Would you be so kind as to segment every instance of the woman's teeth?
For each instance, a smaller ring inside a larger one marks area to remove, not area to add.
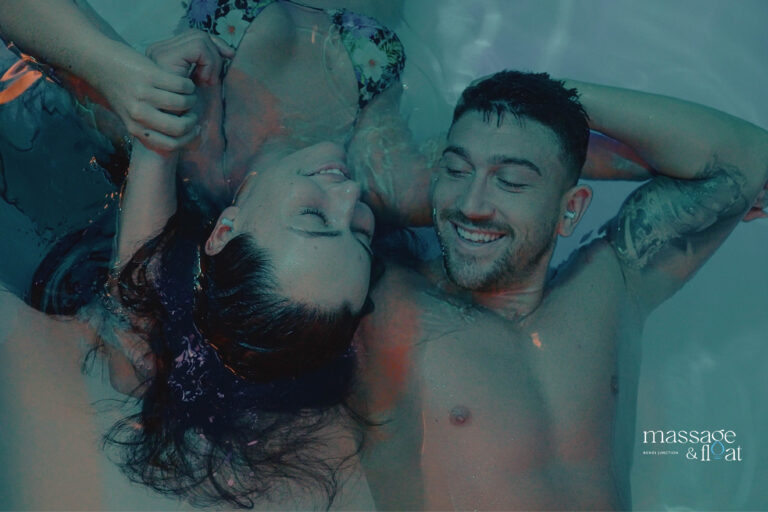
[[[499,239],[505,235],[501,234],[489,234],[469,231],[458,226],[456,226],[456,230],[458,234],[461,238],[474,243],[488,243]]]
[[[317,174],[330,174],[339,175],[345,177],[347,177],[345,173],[340,169],[336,168],[331,168],[329,169],[324,169],[318,172]]]

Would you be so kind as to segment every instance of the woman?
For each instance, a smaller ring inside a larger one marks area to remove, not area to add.
[[[33,15],[20,16],[18,9],[38,9],[26,3],[7,10],[1,31],[26,47],[48,47],[47,59],[86,77],[103,92],[137,138],[122,203],[117,257],[119,273],[114,274],[104,308],[86,308],[102,337],[120,347],[150,342],[153,356],[133,358],[140,377],[153,376],[140,388],[129,363],[115,382],[121,389],[142,395],[142,413],[117,425],[108,437],[122,449],[121,464],[131,478],[164,492],[241,505],[268,493],[274,480],[293,478],[322,484],[330,500],[335,492],[334,471],[360,446],[357,434],[331,457],[317,454],[318,434],[356,421],[342,406],[355,368],[349,344],[366,301],[370,270],[371,211],[357,200],[360,193],[337,145],[323,142],[282,159],[275,157],[326,139],[346,143],[357,126],[367,135],[382,133],[364,128],[396,108],[397,84],[404,57],[396,36],[383,27],[360,26],[351,32],[347,22],[374,23],[371,19],[321,11],[290,2],[265,4],[239,51],[243,59],[234,58],[223,87],[228,116],[223,115],[217,65],[202,57],[211,46],[199,42],[194,53],[155,69],[106,38],[76,11],[71,24],[56,23],[72,5],[54,4]],[[353,66],[354,47],[369,46],[383,34],[394,58],[383,67],[356,76]],[[169,151],[185,146],[196,134],[192,130],[198,118],[204,130],[196,148],[180,155],[179,178],[201,185],[179,192],[192,200],[175,204],[177,154],[160,159],[143,146]],[[129,66],[154,81],[148,94],[156,109],[123,108],[136,92],[125,88],[136,79],[115,56],[125,54]],[[310,62],[325,75],[308,96],[306,88],[294,87],[292,72],[306,73]],[[265,82],[248,80],[255,51],[264,44],[274,50],[259,71]],[[59,27],[78,32],[58,39],[77,41],[62,55],[44,38]],[[194,61],[200,109],[191,114],[192,90],[180,71]],[[226,208],[210,232],[204,231],[212,213],[226,204],[244,180],[233,207]],[[279,50],[287,44],[297,52],[287,67]],[[317,24],[330,33],[322,47],[315,44]],[[179,41],[156,46],[150,53],[172,51]],[[35,19],[36,30],[17,30],[25,19]],[[324,123],[307,123],[304,110]],[[260,169],[257,175],[245,180],[249,169]],[[265,122],[253,124],[250,115],[259,115]],[[38,30],[49,19],[52,32]],[[345,67],[329,74],[328,65]],[[156,120],[162,132],[147,127]],[[238,118],[232,114],[242,110],[249,115]],[[224,154],[223,124],[228,145]],[[387,214],[383,199],[378,212]],[[376,103],[383,113],[374,117]]]
[[[118,231],[109,286],[100,303],[80,308],[79,317],[88,320],[111,349],[112,381],[118,388],[140,397],[141,411],[115,425],[106,438],[118,452],[119,463],[128,477],[164,493],[183,496],[197,504],[227,503],[249,507],[256,499],[271,499],[282,485],[294,483],[321,489],[331,504],[337,491],[337,478],[360,447],[362,420],[345,404],[354,377],[355,359],[351,343],[358,321],[365,311],[372,264],[373,213],[360,199],[360,186],[350,179],[342,147],[326,141],[292,153],[275,152],[242,181],[233,203],[215,219],[185,200],[177,202],[177,151],[157,153],[136,140],[121,200]],[[198,31],[155,46],[150,53],[160,66],[184,76],[190,73],[199,86],[210,68],[215,78],[229,50],[220,41]],[[42,292],[39,305],[57,313],[58,301]],[[137,355],[132,361],[122,360],[113,348]],[[175,112],[183,122],[192,115],[181,108]],[[200,100],[213,97],[201,89]],[[39,275],[41,282],[56,282]],[[216,77],[209,86],[220,86]]]

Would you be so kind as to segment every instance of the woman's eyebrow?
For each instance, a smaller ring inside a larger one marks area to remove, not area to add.
[[[324,237],[325,238],[338,237],[342,236],[343,232],[339,230],[323,230],[319,231],[299,229],[301,228],[288,227],[290,230],[306,238]],[[371,248],[369,247],[359,239],[356,236],[355,239],[365,250],[372,259],[373,255]]]

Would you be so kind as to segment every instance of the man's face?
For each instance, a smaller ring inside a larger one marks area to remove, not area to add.
[[[529,119],[519,120],[508,114],[498,127],[495,115],[486,123],[481,112],[469,111],[453,125],[432,192],[435,224],[443,251],[444,263],[449,278],[460,287],[477,291],[503,290],[523,283],[537,269],[548,264],[555,241],[566,168],[561,159],[561,146],[553,131],[536,121]]]

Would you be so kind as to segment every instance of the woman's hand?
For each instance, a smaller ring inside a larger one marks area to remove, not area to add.
[[[164,69],[148,57],[140,54],[125,45],[115,43],[114,51],[106,53],[97,73],[90,72],[84,77],[104,98],[123,123],[127,131],[146,145],[156,150],[165,151],[176,149],[188,141],[184,137],[194,128],[194,120],[180,119],[178,114],[183,114],[193,107],[195,86],[191,79]]]
[[[116,49],[90,80],[102,94],[133,136],[137,137],[147,147],[163,152],[178,150],[195,138],[196,116],[188,114],[196,103],[195,83],[209,85],[218,83],[224,57],[234,56],[234,51],[219,39],[199,31],[190,31],[184,34],[149,46],[147,56],[143,56],[123,45],[116,43]]]
[[[163,109],[174,114],[163,113],[168,119],[170,131],[158,134],[152,142],[142,139],[144,144],[155,149],[158,135],[162,149],[169,150],[178,149],[186,145],[197,136],[200,131],[199,119],[206,126],[215,117],[216,132],[220,132],[221,73],[225,58],[232,58],[235,51],[219,38],[197,30],[191,30],[181,35],[154,44],[147,49],[147,55],[162,71],[172,73],[175,77],[186,80],[192,79],[196,87],[194,94],[187,95],[182,103]],[[209,115],[212,108],[217,115]]]
[[[191,30],[179,36],[156,44],[147,50],[148,55],[163,68],[184,76],[191,75],[196,85],[196,102],[189,115],[195,115],[201,134],[195,141],[184,148],[177,167],[177,173],[183,180],[192,182],[196,187],[212,197],[224,196],[227,188],[223,175],[224,137],[222,124],[223,114],[221,72],[225,58],[234,58],[234,51],[221,39],[201,31]]]
[[[173,38],[155,43],[146,49],[147,56],[164,70],[172,73],[177,76],[186,77],[191,76],[197,85],[214,85],[220,83],[220,76],[224,58],[234,58],[235,51],[220,38],[198,30],[190,30]]]

